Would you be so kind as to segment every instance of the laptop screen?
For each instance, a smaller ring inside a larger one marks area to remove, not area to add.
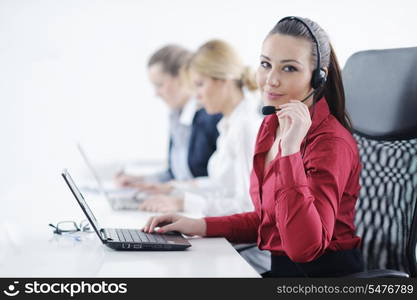
[[[81,144],[78,143],[77,146],[78,150],[80,153],[85,163],[91,172],[98,185],[98,187],[102,193],[106,195],[106,193],[104,187],[100,178],[98,174],[91,163],[84,150],[81,145]]]
[[[101,227],[100,227],[98,222],[85,200],[83,196],[72,179],[70,175],[67,170],[62,171],[62,175],[65,181],[72,192],[74,196],[78,202],[86,216],[101,240],[103,241],[104,240],[101,235],[100,232]]]

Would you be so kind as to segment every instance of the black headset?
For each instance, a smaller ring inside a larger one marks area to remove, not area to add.
[[[321,58],[320,47],[318,40],[309,25],[304,21],[301,18],[293,16],[289,16],[282,19],[277,23],[280,23],[287,20],[294,20],[304,25],[305,28],[307,29],[311,36],[316,46],[317,54],[317,65],[315,70],[313,71],[311,81],[311,85],[314,90],[315,90],[323,86],[327,80],[327,76],[325,70],[320,67]]]

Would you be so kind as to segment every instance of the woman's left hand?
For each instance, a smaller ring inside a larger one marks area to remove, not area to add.
[[[183,210],[184,202],[183,198],[178,196],[159,195],[155,195],[146,199],[139,207],[140,210],[165,213],[172,212],[178,212]]]
[[[301,144],[307,133],[311,125],[311,119],[309,110],[307,106],[301,102],[297,100],[290,100],[289,103],[284,104],[279,106],[281,110],[276,113],[278,117],[281,128],[282,135],[281,138],[281,156],[287,156],[299,152]]]

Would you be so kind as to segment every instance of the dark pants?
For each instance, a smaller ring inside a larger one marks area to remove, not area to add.
[[[329,252],[324,254],[315,260],[307,263],[294,263],[286,256],[277,256],[271,255],[271,271],[263,274],[264,277],[335,277],[346,276],[350,274],[363,271],[364,265],[361,253],[359,249],[348,250]]]

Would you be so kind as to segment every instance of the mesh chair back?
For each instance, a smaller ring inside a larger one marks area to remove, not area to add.
[[[368,269],[394,269],[406,272],[416,277],[416,250],[417,220],[416,213],[417,191],[417,47],[396,49],[363,51],[356,53],[349,58],[343,70],[343,80],[346,96],[346,106],[353,122],[354,135],[357,140],[363,167],[360,180],[362,187],[357,204],[356,221],[358,235],[362,237],[362,244],[364,259]]]

